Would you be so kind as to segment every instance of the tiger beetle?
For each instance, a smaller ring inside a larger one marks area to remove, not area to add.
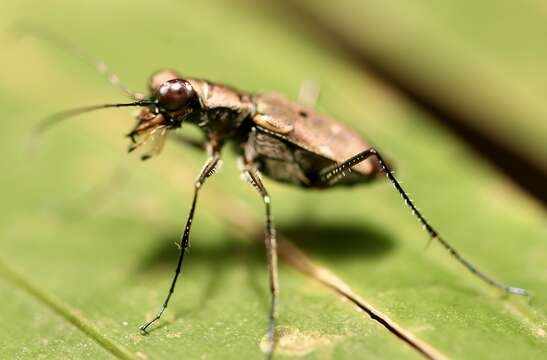
[[[265,207],[265,236],[271,297],[269,316],[267,358],[273,357],[274,341],[274,330],[279,289],[278,278],[278,258],[275,228],[272,218],[271,199],[262,179],[263,175],[277,181],[308,189],[312,188],[323,189],[368,183],[381,175],[385,175],[432,240],[436,240],[462,265],[489,285],[511,294],[529,296],[526,290],[506,285],[492,279],[467,260],[434,229],[413,203],[394,175],[384,157],[355,131],[335,119],[319,113],[311,105],[291,101],[281,95],[265,93],[250,93],[206,80],[183,76],[171,69],[159,71],[150,77],[148,85],[149,95],[132,92],[120,82],[118,77],[108,69],[106,65],[81,49],[42,29],[35,31],[31,29],[30,33],[47,41],[55,43],[96,66],[98,71],[134,101],[126,103],[104,104],[65,111],[48,117],[36,128],[40,132],[58,122],[79,114],[103,108],[136,107],[141,108],[136,124],[128,135],[131,141],[129,152],[147,143],[151,146],[142,158],[147,159],[160,153],[168,132],[177,130],[184,124],[191,124],[198,127],[205,136],[205,143],[198,146],[205,148],[208,156],[194,183],[193,199],[180,242],[181,249],[172,281],[165,299],[155,317],[139,327],[143,333],[163,315],[173,294],[190,241],[190,233],[199,192],[208,178],[216,172],[221,161],[221,150],[227,143],[232,143],[239,157],[242,175],[258,192]],[[182,138],[189,145],[196,146],[194,141]]]

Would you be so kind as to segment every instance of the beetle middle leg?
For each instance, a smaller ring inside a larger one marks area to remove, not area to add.
[[[268,337],[268,349],[266,355],[269,360],[272,357],[275,343],[274,338],[276,314],[276,309],[279,292],[278,275],[278,260],[276,235],[271,210],[271,199],[252,160],[250,153],[252,152],[252,142],[250,141],[246,144],[245,155],[243,162],[243,174],[246,179],[260,194],[264,203],[266,212],[265,237],[265,242],[267,253],[270,285],[271,303],[269,318]],[[256,133],[253,131],[250,136],[253,137]]]
[[[524,289],[510,286],[496,281],[491,278],[479,270],[476,266],[460,255],[458,251],[438,234],[438,233],[429,223],[416,207],[398,181],[382,157],[376,149],[370,148],[362,152],[339,164],[328,167],[320,172],[320,180],[326,187],[332,186],[350,172],[352,167],[365,160],[371,157],[376,157],[380,165],[382,170],[391,183],[401,196],[406,204],[421,223],[429,235],[431,240],[435,239],[461,264],[471,272],[490,285],[503,290],[509,293],[528,296],[528,292]]]
[[[194,185],[194,194],[192,203],[183,234],[180,241],[180,254],[174,276],[166,298],[157,314],[152,320],[147,322],[139,328],[142,332],[146,333],[147,328],[161,317],[168,305],[170,299],[174,291],[176,283],[181,271],[185,253],[189,246],[189,239],[191,227],[193,220],[199,191],[207,179],[214,174],[220,161],[220,153],[209,145],[208,150],[210,156],[204,165]]]

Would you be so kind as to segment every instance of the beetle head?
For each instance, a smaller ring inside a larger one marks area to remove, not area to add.
[[[188,80],[182,78],[179,74],[172,70],[163,70],[157,72],[151,76],[149,80],[150,100],[152,104],[143,108],[137,116],[137,122],[134,128],[128,135],[132,139],[131,151],[150,140],[159,135],[164,136],[166,130],[179,128],[184,120],[199,106],[196,93],[191,84]]]
[[[35,134],[39,135],[56,124],[81,114],[106,108],[141,107],[142,109],[137,116],[137,122],[132,131],[127,135],[132,140],[128,151],[132,151],[146,143],[152,143],[151,149],[143,155],[143,159],[159,154],[163,146],[168,130],[179,128],[185,120],[200,107],[200,102],[190,80],[184,79],[178,74],[172,70],[163,70],[153,74],[149,81],[150,94],[148,98],[141,94],[131,92],[122,87],[135,101],[127,103],[110,103],[74,108],[51,115],[42,120],[35,128]],[[117,79],[113,74],[113,79]]]

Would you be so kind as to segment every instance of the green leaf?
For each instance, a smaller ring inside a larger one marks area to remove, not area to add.
[[[472,277],[435,243],[425,252],[426,236],[389,184],[383,180],[369,186],[317,192],[288,187],[267,180],[279,233],[304,251],[300,254],[283,248],[283,254],[296,256],[280,268],[279,344],[276,358],[344,359],[365,358],[420,358],[420,353],[358,308],[347,295],[351,289],[359,306],[371,305],[438,358],[539,358],[545,351],[545,312],[547,308],[545,218],[541,208],[502,178],[421,111],[364,71],[356,68],[290,25],[275,9],[258,7],[245,2],[173,2],[167,0],[149,4],[97,2],[86,4],[63,2],[4,5],[3,24],[23,20],[42,24],[105,60],[131,88],[142,89],[149,73],[164,66],[252,91],[273,90],[295,97],[301,82],[312,78],[323,86],[319,108],[367,135],[396,166],[398,176],[428,218],[459,250],[493,277],[533,291],[533,300],[505,296]],[[240,181],[234,155],[225,150],[223,171],[205,184],[192,231],[192,247],[172,302],[160,324],[147,336],[139,335],[137,326],[155,314],[166,293],[176,261],[178,239],[191,198],[192,182],[205,156],[170,143],[159,158],[142,163],[125,154],[126,139],[122,137],[132,124],[131,110],[92,112],[50,131],[29,154],[26,146],[33,126],[43,115],[74,106],[116,101],[123,98],[90,68],[68,52],[29,37],[16,41],[6,33],[1,93],[3,126],[1,146],[0,290],[5,310],[0,334],[1,358],[194,358],[226,359],[259,358],[266,329],[269,298],[265,254],[261,242],[264,209],[254,190]],[[295,265],[305,260],[312,264],[307,274]],[[332,290],[334,285],[348,287],[346,293]]]
[[[546,8],[543,2],[534,0],[514,1],[508,0],[464,1],[367,1],[357,0],[327,1],[300,0],[286,3],[289,8],[287,13],[298,13],[298,23],[309,21],[328,29],[376,66],[412,91],[444,111],[451,114],[485,137],[503,145],[543,170],[547,170],[547,102],[547,70],[543,60],[547,55],[547,44],[544,40],[547,35]]]

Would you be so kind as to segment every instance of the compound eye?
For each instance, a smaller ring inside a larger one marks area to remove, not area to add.
[[[159,88],[157,94],[159,104],[168,111],[175,111],[180,109],[189,103],[191,99],[195,96],[195,92],[191,85],[188,81],[181,79],[173,79],[164,82]]]

